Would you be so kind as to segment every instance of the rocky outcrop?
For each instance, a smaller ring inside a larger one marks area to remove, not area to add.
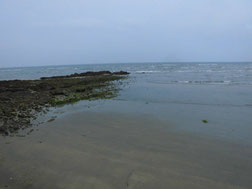
[[[80,77],[95,76],[110,75],[128,75],[129,73],[124,71],[116,72],[104,71],[100,71],[98,72],[89,72],[79,73],[75,73],[70,75],[60,76],[47,77],[43,77],[41,78],[42,80],[47,79],[54,79],[69,78]]]
[[[36,118],[38,112],[44,111],[46,107],[55,106],[61,104],[70,103],[86,99],[111,98],[117,94],[118,88],[112,81],[124,79],[124,75],[128,75],[128,72],[116,72],[103,71],[99,72],[88,72],[77,74],[73,74],[65,76],[44,77],[39,80],[20,80],[0,81],[0,134],[7,135],[11,133],[16,132],[20,129],[24,129],[31,126],[31,120]]]

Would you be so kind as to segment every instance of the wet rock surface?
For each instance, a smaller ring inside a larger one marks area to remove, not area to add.
[[[89,76],[94,76],[109,75],[128,75],[129,73],[124,71],[116,72],[104,71],[100,71],[98,72],[88,72],[80,73],[76,73],[69,75],[61,76],[45,77],[41,77],[41,80],[47,79],[51,79],[66,78],[82,77]]]
[[[113,81],[120,80],[126,78],[121,75],[127,75],[130,73],[122,71],[118,72],[102,71],[98,72],[88,72],[63,76],[44,77],[39,80],[18,80],[0,81],[0,134],[7,135],[18,132],[18,130],[32,126],[31,120],[36,118],[37,114],[40,112],[45,112],[46,108],[63,104],[76,102],[80,100],[88,100],[104,98],[110,98],[115,97],[119,88]]]

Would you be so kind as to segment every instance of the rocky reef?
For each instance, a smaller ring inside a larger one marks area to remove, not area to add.
[[[89,100],[107,98],[113,98],[117,94],[119,87],[119,83],[115,84],[115,82],[127,78],[124,76],[130,73],[122,71],[118,72],[101,71],[99,72],[91,72],[79,73],[63,76],[43,77],[39,80],[18,80],[0,81],[0,134],[7,135],[18,132],[18,130],[32,126],[31,121],[32,119],[36,119],[37,114],[49,107],[70,103],[76,102],[80,100]]]

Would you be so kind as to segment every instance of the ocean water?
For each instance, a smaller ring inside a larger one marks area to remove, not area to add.
[[[8,68],[0,69],[0,80],[19,79],[38,79],[43,76],[61,75],[91,71],[98,71],[103,70],[118,71],[123,70],[131,73],[123,88],[115,99],[102,102],[91,102],[97,105],[95,111],[128,113],[138,115],[146,114],[171,123],[175,129],[198,134],[204,134],[244,143],[252,143],[252,63],[147,63],[137,64],[112,64],[90,65],[49,66],[41,67],[15,68]],[[69,111],[81,110],[85,109],[85,102],[79,102],[69,108]],[[202,123],[202,120],[207,120],[208,124]]]
[[[23,79],[37,79],[44,76],[60,75],[64,75],[74,73],[78,73],[88,71],[98,71],[103,70],[118,71],[122,70],[129,71],[132,75],[136,76],[139,74],[148,74],[153,79],[155,83],[164,84],[195,84],[228,85],[252,85],[252,63],[140,63],[136,64],[105,64],[83,65],[50,66],[35,67],[15,68],[0,68],[0,80]]]

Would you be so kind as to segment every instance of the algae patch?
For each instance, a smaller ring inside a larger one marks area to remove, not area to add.
[[[202,122],[206,124],[207,123],[209,122],[206,120],[202,120]]]

